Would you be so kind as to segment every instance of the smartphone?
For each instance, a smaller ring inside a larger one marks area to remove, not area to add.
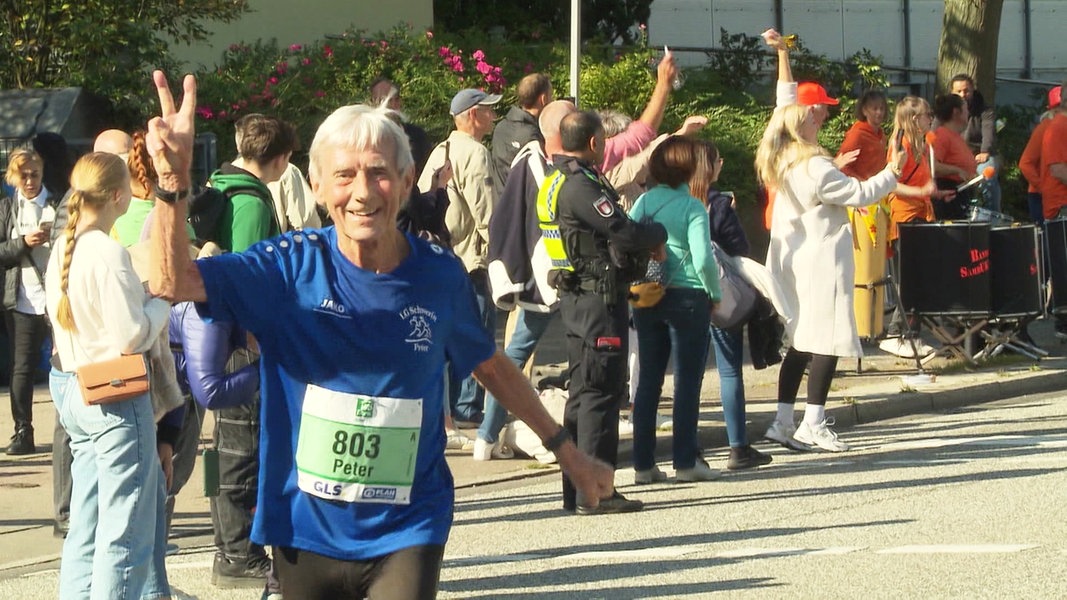
[[[219,459],[219,454],[217,449],[211,448],[205,448],[202,453],[203,462],[204,494],[207,497],[217,497],[220,492]]]
[[[41,220],[38,224],[38,228],[43,231],[50,231],[53,226],[54,220]]]

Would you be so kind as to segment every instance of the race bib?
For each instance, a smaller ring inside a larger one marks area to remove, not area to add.
[[[299,488],[308,494],[330,500],[395,504],[409,504],[421,429],[423,400],[374,397],[333,391],[309,384],[305,393],[296,454]]]

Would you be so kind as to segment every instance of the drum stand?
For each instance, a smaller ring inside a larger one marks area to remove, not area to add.
[[[1047,351],[1018,338],[1025,327],[1032,319],[1027,317],[1009,319],[995,318],[990,322],[993,326],[990,332],[984,329],[979,333],[985,341],[985,347],[975,355],[975,359],[983,359],[995,357],[1006,349],[1034,360],[1039,360],[1050,355]]]
[[[943,316],[917,315],[935,337],[943,345],[925,358],[915,357],[921,371],[923,364],[938,356],[943,356],[959,359],[970,366],[977,366],[976,356],[966,347],[968,338],[981,330],[989,321],[989,317],[961,316]],[[957,334],[953,331],[962,332]]]

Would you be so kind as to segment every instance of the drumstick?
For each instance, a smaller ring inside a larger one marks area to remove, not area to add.
[[[927,131],[924,137],[929,151],[930,173],[932,180],[935,176],[935,159],[933,146],[936,136],[932,131]]]
[[[983,180],[991,179],[995,173],[995,168],[992,166],[988,166],[983,169],[982,173],[977,175],[970,180],[956,187],[956,192],[958,193],[971,187],[972,187]]]

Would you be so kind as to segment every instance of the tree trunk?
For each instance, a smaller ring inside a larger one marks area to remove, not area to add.
[[[995,76],[997,60],[999,31],[1004,0],[945,0],[943,27],[939,47],[936,79],[937,93],[948,92],[951,79],[958,74],[970,75],[988,104],[993,105],[995,97]]]

